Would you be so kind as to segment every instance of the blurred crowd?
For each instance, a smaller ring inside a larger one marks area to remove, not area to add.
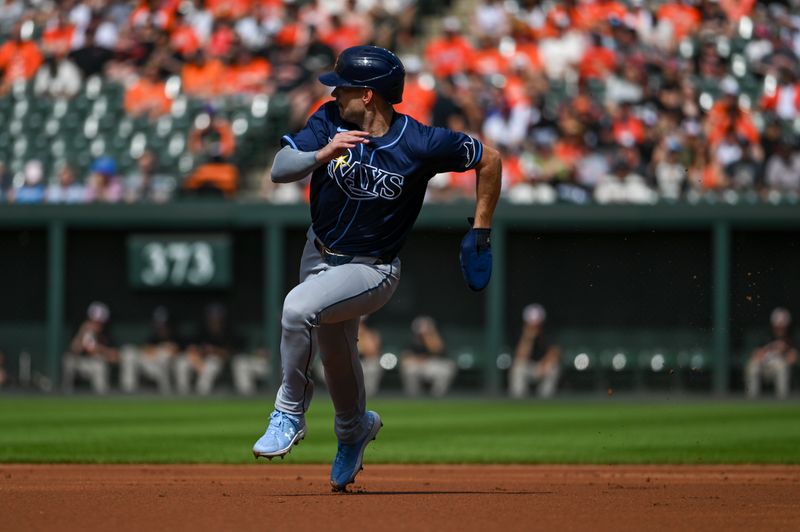
[[[434,123],[478,132],[485,141],[500,147],[504,155],[504,193],[513,202],[644,203],[679,200],[758,201],[796,200],[800,187],[800,153],[797,139],[800,92],[797,57],[800,50],[800,22],[795,3],[711,0],[670,0],[664,1],[566,0],[561,2],[480,0],[469,23],[445,18],[442,35],[429,42],[422,62],[412,62],[411,86],[428,84],[435,92],[428,105],[415,109],[419,116]],[[441,175],[435,197],[443,199],[472,193],[471,179]]]
[[[404,100],[397,109],[429,124],[465,131],[501,149],[504,162],[504,196],[517,203],[653,203],[659,201],[797,201],[800,190],[800,70],[800,21],[798,1],[760,2],[749,0],[477,0],[463,16],[432,17],[423,25],[416,0],[268,0],[0,1],[0,94],[12,93],[16,84],[27,81],[39,97],[69,98],[81,91],[85,81],[96,75],[125,87],[124,112],[151,120],[175,111],[175,97],[182,95],[210,105],[204,124],[195,126],[210,143],[186,142],[186,149],[205,154],[219,164],[230,164],[230,124],[213,112],[220,99],[281,95],[287,107],[286,129],[299,129],[309,114],[330,96],[316,80],[317,73],[330,69],[337,54],[350,45],[371,43],[399,51],[408,71]],[[147,162],[107,177],[92,165],[89,176],[70,176],[75,172],[64,164],[43,176],[33,160],[18,169],[0,166],[0,192],[7,201],[169,201],[180,187],[175,175],[153,176]],[[442,202],[474,196],[474,173],[436,176],[429,190],[429,201]],[[193,188],[212,187],[231,197],[239,185],[234,171],[219,177],[219,166],[189,178]],[[259,194],[278,203],[304,200],[303,184],[264,188]]]
[[[130,149],[137,165],[128,165],[106,153],[95,154],[84,175],[76,175],[65,154],[47,174],[34,153],[28,160],[0,161],[0,201],[26,203],[166,201],[173,198],[181,184],[192,190],[206,186],[230,196],[240,187],[237,174],[229,167],[236,147],[235,126],[217,112],[229,98],[240,103],[254,101],[253,114],[263,116],[267,107],[262,98],[278,93],[285,97],[289,108],[288,128],[304,121],[307,108],[318,97],[311,82],[319,71],[331,68],[338,52],[349,46],[369,42],[393,49],[409,45],[415,32],[416,4],[414,0],[383,2],[368,0],[287,1],[279,0],[62,0],[1,0],[0,11],[0,98],[20,100],[31,90],[35,98],[67,101],[91,90],[93,79],[99,78],[97,86],[115,84],[123,87],[122,103],[126,116],[156,122],[159,118],[185,112],[185,100],[204,104],[202,113],[194,117],[193,129],[171,156],[178,158],[183,150],[216,165],[188,176],[189,183],[176,183],[177,175],[153,176],[154,169],[172,166],[141,150]],[[14,106],[14,117],[24,116],[28,106]],[[104,113],[94,108],[91,114],[102,121]],[[97,159],[105,159],[99,165],[105,172],[97,172]]]

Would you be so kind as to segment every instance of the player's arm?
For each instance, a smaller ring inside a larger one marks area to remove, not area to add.
[[[363,137],[368,136],[368,132],[358,131],[339,132],[328,144],[315,151],[303,151],[288,145],[283,147],[276,155],[272,165],[271,178],[274,183],[287,183],[297,181],[302,179],[317,168],[335,158],[347,153],[347,149],[353,148],[358,144],[369,142]]]
[[[473,228],[491,228],[493,215],[501,192],[501,181],[502,167],[499,152],[494,148],[484,145],[482,158],[475,167],[477,179],[476,188],[476,207]]]

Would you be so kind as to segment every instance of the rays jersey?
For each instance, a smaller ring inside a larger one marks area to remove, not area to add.
[[[346,154],[319,167],[312,174],[310,199],[313,231],[324,245],[340,253],[375,257],[394,256],[400,251],[421,209],[428,181],[438,173],[467,171],[480,163],[483,147],[479,141],[465,134],[424,125],[409,116],[395,112],[387,134],[380,137],[367,137],[370,143],[357,145]],[[295,134],[282,136],[281,144],[302,151],[316,151],[327,145],[338,132],[359,129],[341,118],[337,105],[332,101],[324,104],[310,117],[304,128]]]

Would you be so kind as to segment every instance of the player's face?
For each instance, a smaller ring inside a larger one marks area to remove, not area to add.
[[[357,124],[360,124],[363,118],[365,110],[364,98],[366,89],[353,87],[336,87],[332,94],[336,101],[339,108],[340,114],[344,120]]]

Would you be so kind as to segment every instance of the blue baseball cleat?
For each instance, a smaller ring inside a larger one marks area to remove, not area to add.
[[[369,410],[366,415],[370,418],[370,424],[366,434],[362,439],[352,443],[347,443],[339,442],[336,456],[333,463],[331,474],[331,485],[334,491],[345,491],[347,485],[353,483],[358,472],[362,469],[363,457],[365,449],[370,442],[375,439],[383,424],[378,413]]]
[[[275,410],[270,414],[270,421],[265,433],[253,446],[253,453],[256,459],[261,456],[271,460],[274,457],[282,457],[289,453],[293,445],[295,445],[304,438],[306,431],[304,419],[300,416],[293,415]]]

